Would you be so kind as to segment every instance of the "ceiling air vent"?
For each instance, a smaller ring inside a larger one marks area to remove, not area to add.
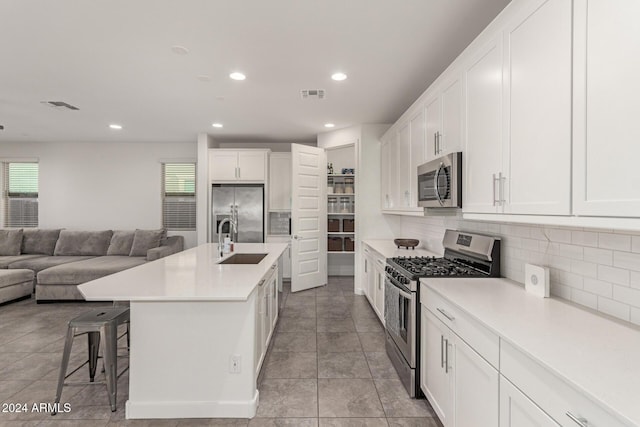
[[[323,89],[313,89],[311,90],[301,90],[301,95],[302,99],[316,99],[320,100],[325,98],[325,90]]]
[[[75,111],[79,110],[79,108],[65,102],[59,101],[42,101],[41,103],[57,109],[66,109],[70,110]]]

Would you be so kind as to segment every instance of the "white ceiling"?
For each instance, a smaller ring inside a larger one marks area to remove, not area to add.
[[[221,141],[314,141],[326,122],[336,123],[336,129],[360,123],[392,123],[507,4],[506,0],[81,0],[1,0],[0,5],[0,115],[0,141],[195,141],[197,133],[209,133]],[[40,101],[64,101],[79,107],[81,111],[61,111],[42,105]],[[301,100],[301,89],[326,89],[325,100]],[[243,83],[228,79],[230,71],[243,71],[248,77]],[[349,74],[344,82],[331,81],[330,75],[338,70]],[[170,48],[176,44],[188,48],[188,55],[176,55]],[[109,123],[123,124],[124,129],[118,132],[108,128]],[[223,122],[223,129],[211,128],[212,122]],[[201,74],[211,77],[207,83],[197,79]]]

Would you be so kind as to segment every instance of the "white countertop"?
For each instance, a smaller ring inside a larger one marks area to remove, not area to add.
[[[447,279],[421,279],[422,283],[438,293],[554,373],[597,401],[640,426],[640,330],[553,298],[539,298],[527,293],[522,285],[506,279]]]
[[[223,260],[236,253],[267,253],[266,257],[258,264],[219,264],[217,244],[204,244],[170,256],[79,285],[78,288],[86,300],[173,301],[218,301],[247,300],[261,279],[287,248],[286,243],[236,243],[234,253],[226,255]]]
[[[434,256],[438,257],[442,255],[420,248],[413,249],[398,249],[396,245],[394,244],[393,239],[366,239],[362,241],[374,250],[382,255],[386,258],[405,256]]]

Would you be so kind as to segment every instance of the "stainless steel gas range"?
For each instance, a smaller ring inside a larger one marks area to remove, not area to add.
[[[444,257],[400,257],[387,259],[385,282],[385,308],[386,350],[394,366],[411,397],[420,397],[421,393],[419,384],[420,366],[419,360],[420,350],[420,310],[419,279],[427,277],[457,277],[500,277],[500,238],[451,230],[446,230],[443,241]]]

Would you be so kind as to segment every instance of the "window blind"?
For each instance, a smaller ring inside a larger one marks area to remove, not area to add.
[[[163,224],[166,229],[173,230],[196,230],[196,224],[195,174],[195,163],[163,163],[162,168],[162,187],[163,191],[162,196],[163,201],[162,206]]]
[[[38,190],[39,168],[38,163],[14,163],[9,162],[2,164],[3,174],[3,215],[5,227],[38,227]]]

